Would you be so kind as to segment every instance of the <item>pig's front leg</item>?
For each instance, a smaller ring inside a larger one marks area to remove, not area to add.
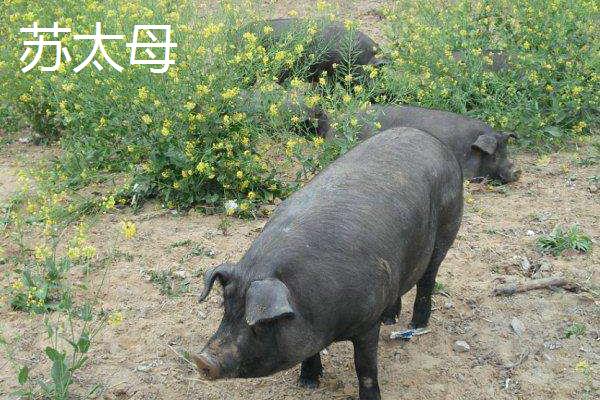
[[[354,347],[354,358],[356,371],[359,383],[359,400],[379,400],[381,399],[378,381],[377,355],[380,326],[378,322],[374,327],[365,334],[352,340]]]
[[[302,362],[300,375],[299,382],[300,386],[311,389],[317,388],[319,384],[319,380],[323,373],[323,369],[319,352]]]

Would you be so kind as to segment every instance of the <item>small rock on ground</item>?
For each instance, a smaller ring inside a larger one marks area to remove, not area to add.
[[[525,327],[524,324],[517,318],[515,317],[511,320],[511,324],[510,324],[513,330],[518,336],[522,336],[525,331]]]
[[[459,340],[460,341],[456,341],[453,346],[453,350],[457,352],[467,352],[470,350],[470,346],[467,342]]]

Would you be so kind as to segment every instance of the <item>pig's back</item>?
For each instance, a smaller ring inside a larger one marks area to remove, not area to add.
[[[388,305],[413,286],[427,267],[440,223],[440,214],[459,199],[462,203],[462,179],[459,165],[450,151],[439,141],[430,135],[412,128],[397,128],[382,133],[362,143],[341,157],[318,175],[302,189],[282,203],[244,257],[243,263],[253,270],[252,276],[276,276],[284,281],[294,293],[303,293],[297,297],[301,307],[318,326],[336,325],[336,337],[378,317]]]

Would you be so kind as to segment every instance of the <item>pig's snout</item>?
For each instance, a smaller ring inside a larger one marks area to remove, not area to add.
[[[513,171],[511,176],[512,180],[510,181],[517,181],[520,177],[522,173],[522,170],[520,169],[516,169],[518,170]]]
[[[522,172],[521,169],[515,169],[513,162],[507,160],[506,162],[501,164],[498,169],[498,176],[502,183],[508,183],[517,181],[520,177]]]
[[[193,356],[193,360],[198,368],[199,372],[209,379],[211,380],[215,380],[219,378],[221,372],[220,367],[216,361],[209,355],[205,353],[200,353],[202,354]]]
[[[504,183],[508,183],[517,181],[520,177],[522,173],[521,169],[513,170],[512,168],[508,170],[506,174],[502,174],[505,176],[501,176],[502,180]]]

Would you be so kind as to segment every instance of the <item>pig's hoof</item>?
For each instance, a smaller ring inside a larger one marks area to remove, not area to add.
[[[314,378],[310,378],[300,377],[298,382],[301,387],[308,389],[314,389],[318,388],[319,384],[319,380]]]

